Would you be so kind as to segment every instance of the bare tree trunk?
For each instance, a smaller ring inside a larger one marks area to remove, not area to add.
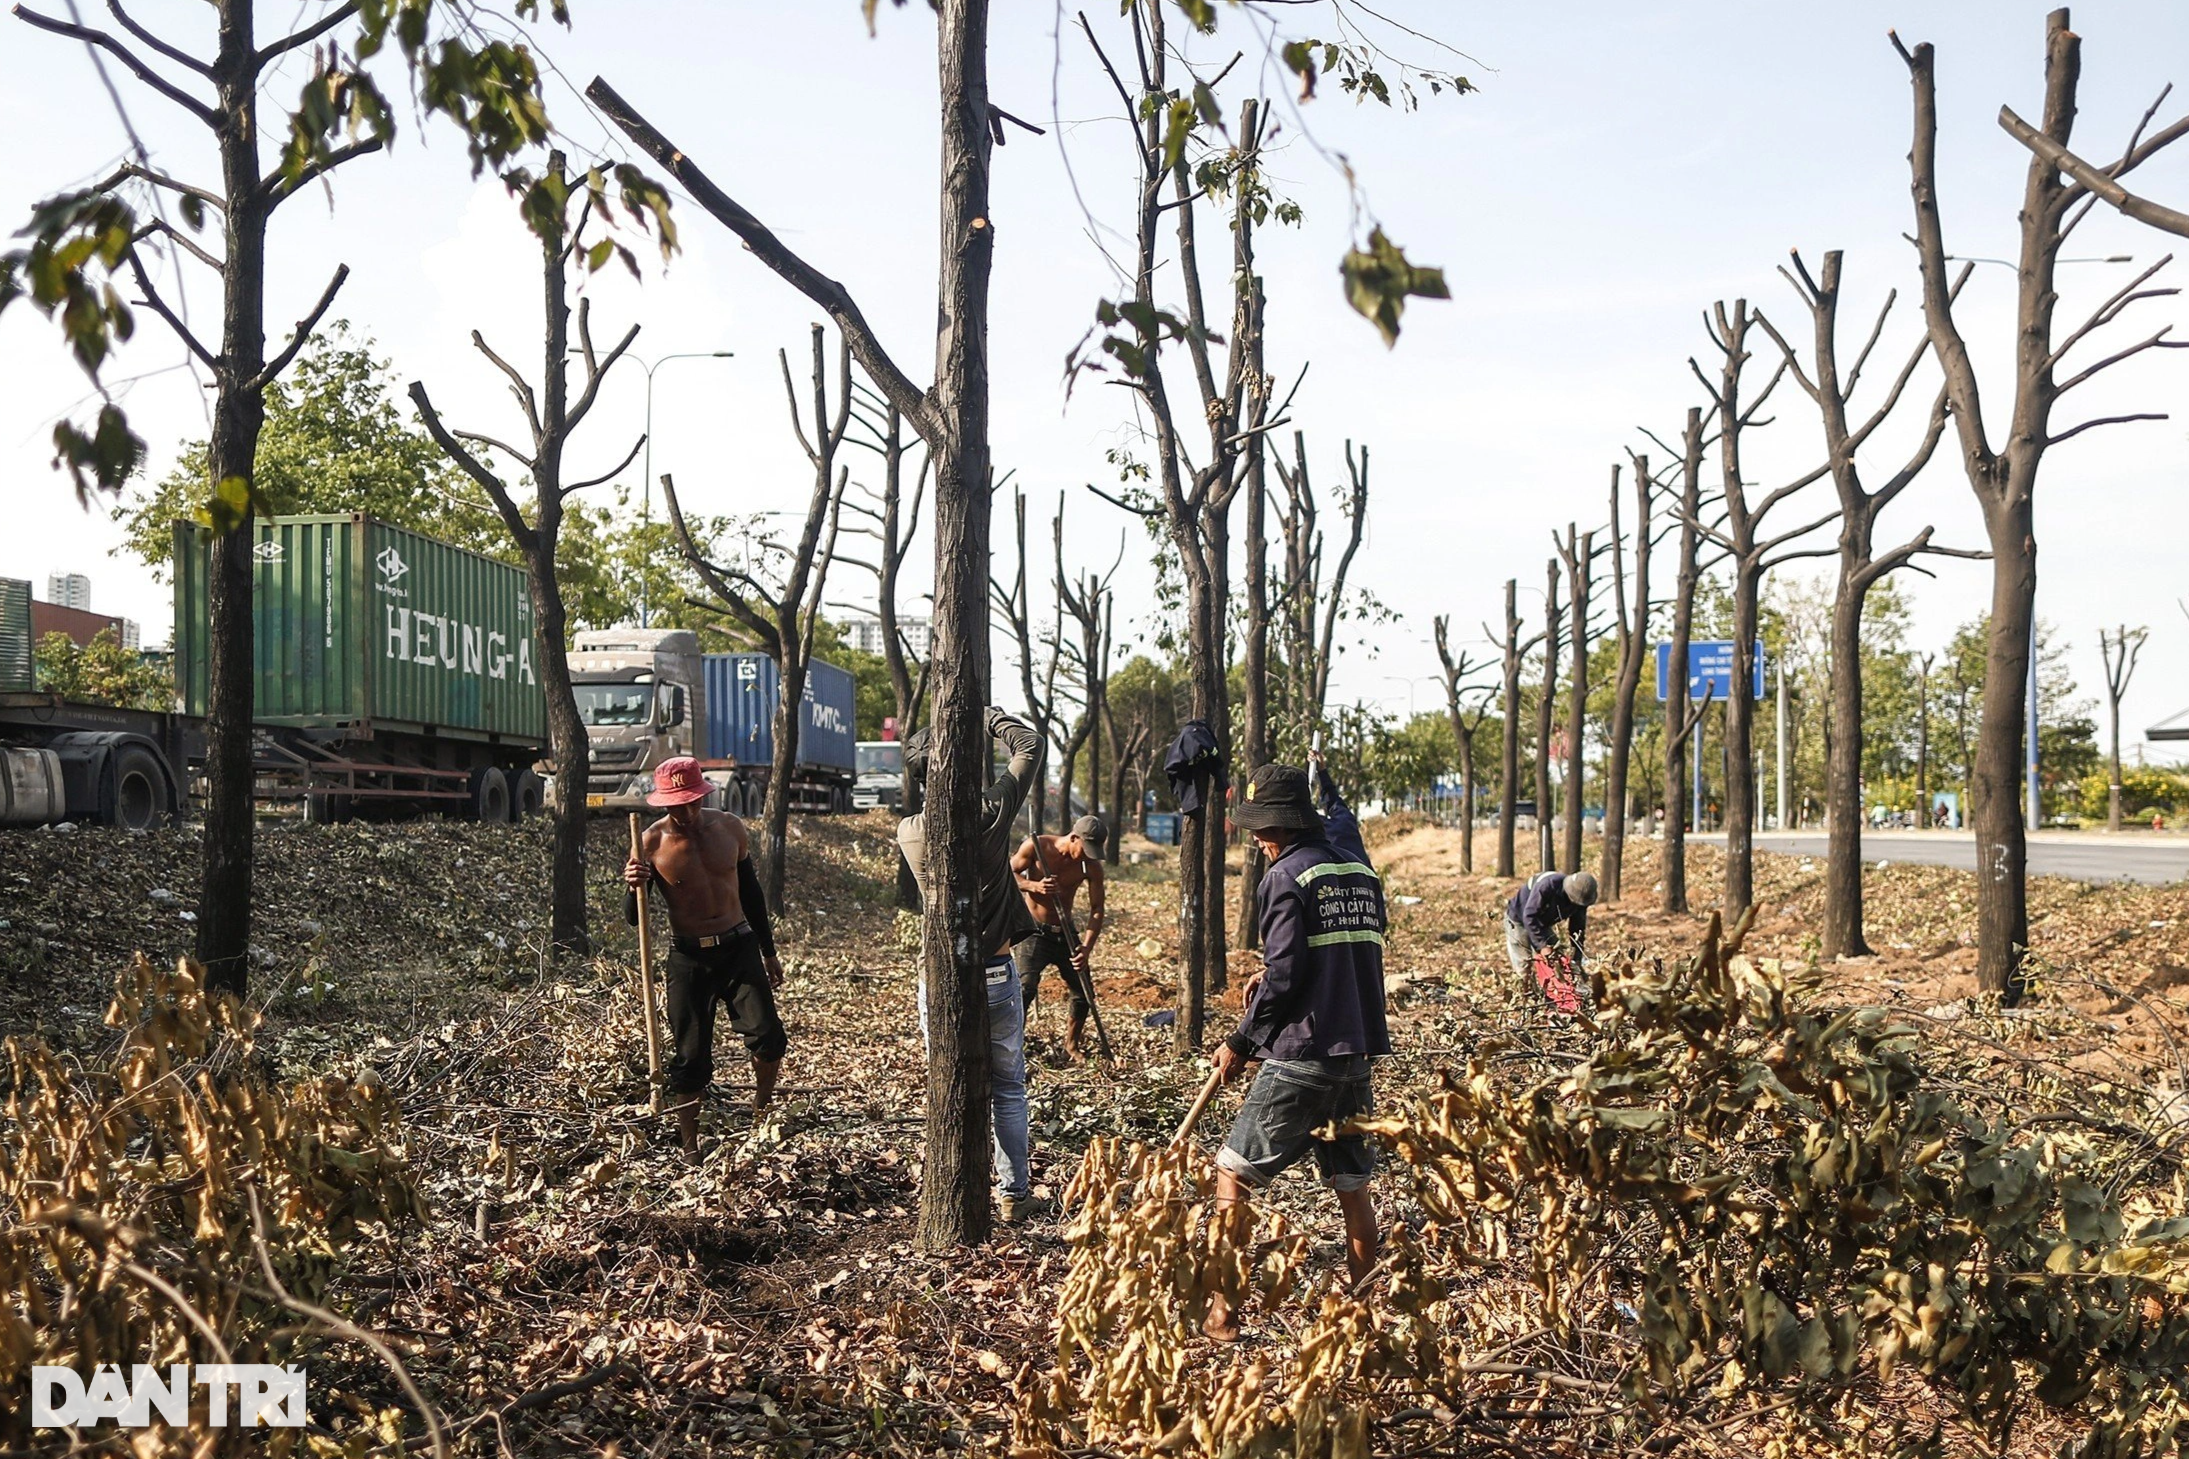
[[[1591,597],[1591,562],[1593,554],[1593,532],[1579,535],[1578,543],[1571,523],[1560,554],[1566,564],[1570,619],[1571,662],[1568,712],[1563,862],[1567,872],[1580,871],[1586,798],[1584,750],[1588,687],[1589,608]]]
[[[978,916],[982,808],[989,749],[983,719],[989,676],[987,620],[990,569],[987,323],[994,231],[988,208],[990,128],[986,62],[987,0],[937,0],[941,144],[935,382],[923,393],[898,369],[845,289],[793,252],[599,79],[588,86],[588,97],[763,262],[831,314],[874,385],[918,428],[936,464],[935,641],[930,672],[935,696],[925,812],[929,897],[923,925],[924,980],[929,1002],[927,1120],[918,1241],[928,1252],[980,1241],[989,1233],[989,1056],[985,961]]]
[[[1755,712],[1754,684],[1761,569],[1735,569],[1733,687],[1725,702],[1725,721],[1727,780],[1725,805],[1726,861],[1724,905],[1728,926],[1739,919],[1753,901],[1753,839],[1756,807],[1755,798],[1753,725]]]
[[[1463,873],[1473,872],[1473,821],[1475,802],[1475,766],[1474,737],[1487,711],[1486,705],[1479,707],[1470,720],[1464,708],[1464,682],[1470,673],[1489,666],[1485,663],[1471,663],[1464,651],[1455,659],[1449,650],[1449,619],[1441,615],[1434,619],[1434,638],[1443,672],[1448,717],[1454,734],[1461,761],[1462,794],[1461,837],[1461,868]]]
[[[1684,433],[1673,629],[1668,656],[1665,709],[1664,813],[1661,910],[1667,913],[1688,912],[1684,852],[1688,814],[1688,742],[1703,713],[1689,706],[1689,653],[1696,591],[1700,580],[1698,556],[1701,533],[1701,470],[1705,436],[1701,409],[1689,410]]]
[[[206,791],[202,869],[194,946],[210,988],[243,995],[246,984],[251,925],[254,842],[253,724],[255,695],[252,527],[247,513],[237,527],[216,538],[207,572],[209,689],[206,718]],[[263,385],[253,385],[265,362],[264,304],[267,209],[258,152],[253,5],[247,0],[223,0],[219,8],[219,57],[214,66],[218,101],[214,130],[225,200],[222,323],[208,455],[211,485],[231,480],[254,483],[256,450],[264,418]]]
[[[1245,551],[1246,627],[1243,639],[1242,774],[1272,760],[1268,722],[1268,653],[1270,626],[1267,573],[1266,482],[1265,438],[1257,434],[1249,444],[1246,465]],[[1244,845],[1237,933],[1241,947],[1259,949],[1258,889],[1267,864],[1251,836]],[[1250,368],[1258,377],[1264,370],[1261,330],[1256,330]]]
[[[1635,531],[1633,607],[1629,611],[1623,542],[1619,522],[1618,468],[1614,466],[1611,493],[1611,527],[1614,562],[1614,594],[1617,607],[1619,663],[1607,760],[1601,888],[1605,901],[1618,901],[1623,894],[1623,860],[1629,797],[1628,783],[1633,739],[1635,700],[1648,647],[1652,477],[1647,456],[1635,455],[1633,463],[1637,516]]]
[[[1558,592],[1559,564],[1555,557],[1548,563],[1544,635],[1544,674],[1537,718],[1534,782],[1538,828],[1538,872],[1555,870],[1552,804],[1549,773],[1552,729],[1555,717],[1561,620]]]
[[[1825,923],[1822,932],[1822,953],[1833,958],[1871,956],[1864,929],[1861,846],[1862,842],[1861,769],[1864,684],[1859,662],[1863,593],[1844,590],[1836,595],[1831,620],[1830,727],[1826,749],[1827,858]]]
[[[1892,38],[1909,70],[1913,95],[1911,188],[1926,321],[1934,355],[1941,362],[1966,476],[1983,510],[1993,566],[1990,638],[1972,792],[1978,859],[1978,979],[1981,987],[2016,1003],[2027,989],[2026,829],[2015,784],[2020,768],[2024,711],[2036,570],[2032,493],[2047,448],[2095,426],[2154,417],[2150,412],[2094,417],[2055,435],[2049,421],[2060,395],[2116,364],[2162,343],[2164,331],[2108,355],[2060,382],[2056,373],[2065,355],[2132,305],[2167,292],[2143,287],[2167,260],[2146,267],[2060,340],[2055,340],[2056,270],[2063,241],[2082,213],[2071,211],[2098,198],[2085,183],[2064,180],[2058,166],[2071,142],[2080,72],[2080,42],[2063,7],[2047,15],[2042,128],[2022,130],[2032,152],[2019,214],[2018,285],[2012,415],[2003,450],[1988,443],[1975,367],[1956,320],[1936,184],[1937,110],[1933,49],[1927,42],[1911,50]],[[2144,139],[2140,128],[2109,176],[2115,180],[2185,133],[2173,126]]]
[[[922,1250],[935,1251],[986,1239],[990,1224],[989,1034],[983,947],[978,917],[979,851],[989,745],[982,720],[988,672],[989,490],[988,311],[994,232],[989,213],[990,118],[986,56],[988,0],[940,0],[938,38],[942,124],[941,266],[931,448],[936,460],[934,741],[938,752],[929,770],[927,809],[928,884],[934,894],[923,925],[930,1041],[926,1138],[918,1238]]]
[[[1524,645],[1519,637],[1521,625],[1517,607],[1517,581],[1509,579],[1505,586],[1505,629],[1503,640],[1501,786],[1496,875],[1507,879],[1516,875],[1516,824],[1519,778],[1521,674],[1524,655],[1538,638]]]
[[[2140,651],[2148,636],[2148,630],[2140,627],[2132,630],[2122,624],[2111,638],[2101,629],[2101,654],[2104,662],[2109,710],[2109,739],[2108,830],[2116,834],[2121,830],[2123,819],[2123,785],[2120,750],[2120,705],[2133,674]]]
[[[575,701],[567,660],[567,607],[556,565],[567,494],[600,481],[569,483],[563,477],[570,437],[592,410],[602,379],[635,341],[639,329],[633,325],[605,358],[596,354],[590,330],[589,302],[579,305],[577,349],[571,347],[568,271],[582,242],[568,220],[566,203],[553,228],[540,233],[543,295],[542,371],[537,391],[474,331],[474,346],[509,380],[524,412],[530,457],[500,446],[527,468],[533,490],[531,521],[509,486],[474,446],[494,444],[487,437],[447,428],[422,381],[408,390],[423,423],[444,454],[485,492],[525,562],[538,639],[539,680],[545,696],[556,789],[551,878],[551,941],[559,953],[582,956],[591,950],[585,877],[589,740]],[[553,190],[566,200],[570,191],[564,154],[552,152],[547,171]],[[567,369],[573,353],[583,358],[584,382],[575,401],[571,399]],[[607,477],[627,467],[645,441],[641,436]],[[671,510],[679,536],[684,537],[683,520]]]

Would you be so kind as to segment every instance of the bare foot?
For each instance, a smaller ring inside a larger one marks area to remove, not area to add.
[[[1203,1324],[1203,1332],[1213,1340],[1225,1343],[1237,1342],[1241,1335],[1241,1329],[1231,1304],[1220,1294],[1211,1297],[1208,1312]]]

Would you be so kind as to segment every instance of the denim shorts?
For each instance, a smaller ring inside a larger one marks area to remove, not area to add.
[[[1261,1188],[1312,1152],[1324,1184],[1339,1192],[1359,1190],[1368,1184],[1376,1162],[1367,1137],[1356,1133],[1325,1141],[1315,1134],[1321,1127],[1369,1112],[1372,1106],[1370,1060],[1365,1054],[1322,1059],[1263,1062],[1216,1163],[1251,1188]]]

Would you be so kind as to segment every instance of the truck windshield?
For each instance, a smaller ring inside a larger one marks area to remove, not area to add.
[[[856,749],[856,773],[860,775],[881,774],[902,774],[902,745],[896,742],[861,744]]]
[[[589,726],[624,726],[641,724],[649,720],[653,698],[653,686],[649,684],[624,685],[614,684],[580,684],[573,686],[578,710],[584,723]]]

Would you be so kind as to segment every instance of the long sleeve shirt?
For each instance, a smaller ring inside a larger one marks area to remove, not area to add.
[[[1319,760],[1311,762],[1310,772],[1328,837],[1332,845],[1364,863],[1369,861],[1357,819],[1340,793],[1325,764]]]
[[[983,793],[978,856],[978,906],[984,957],[1003,952],[1037,930],[1009,865],[1017,840],[1015,821],[1041,768],[1043,737],[1028,723],[993,706],[985,714],[985,725],[991,738],[1001,742],[1010,756],[1006,769]],[[897,834],[900,848],[916,879],[925,906],[929,891],[925,858],[925,812],[900,821]]]
[[[1539,874],[1522,887],[1507,904],[1506,915],[1526,933],[1531,949],[1548,950],[1556,947],[1558,924],[1564,923],[1574,949],[1578,954],[1584,943],[1586,908],[1572,901],[1564,892],[1565,874],[1553,871]]]
[[[1240,1024],[1226,1042],[1241,1056],[1288,1060],[1390,1053],[1382,964],[1386,922],[1382,883],[1369,865],[1324,837],[1312,834],[1289,848],[1265,873],[1257,895],[1265,972]]]

